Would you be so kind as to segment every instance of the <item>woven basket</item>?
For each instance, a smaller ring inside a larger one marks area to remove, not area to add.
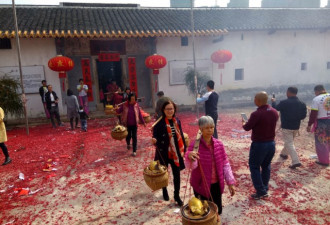
[[[111,135],[113,139],[118,140],[123,140],[128,134],[127,130],[125,128],[125,130],[121,132],[117,132],[111,131]]]
[[[168,186],[168,174],[167,167],[164,172],[156,174],[151,174],[149,171],[148,167],[147,166],[144,170],[143,175],[144,175],[144,179],[147,185],[154,191],[155,191]]]
[[[107,108],[106,107],[104,111],[106,115],[116,115],[116,111],[113,109]]]
[[[151,120],[151,116],[148,116],[144,117],[144,119],[145,123],[149,123]]]
[[[201,225],[216,225],[221,224],[221,221],[217,222],[218,216],[218,208],[216,204],[212,202],[208,201],[208,204],[210,208],[210,212],[207,216],[206,218],[199,220],[191,220],[187,218],[183,215],[183,209],[186,207],[182,206],[181,209],[182,224],[185,225],[196,225],[194,224]]]

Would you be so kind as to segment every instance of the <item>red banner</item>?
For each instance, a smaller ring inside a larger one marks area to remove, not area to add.
[[[92,83],[91,77],[90,66],[90,60],[88,59],[81,59],[82,71],[84,83],[88,86],[88,91],[87,93],[88,97],[88,101],[93,101]]]
[[[138,97],[137,77],[136,72],[136,61],[135,57],[128,57],[128,62],[129,78],[130,88],[132,92],[135,92]]]
[[[120,61],[120,53],[99,53],[98,55],[98,59],[100,62],[109,61]]]

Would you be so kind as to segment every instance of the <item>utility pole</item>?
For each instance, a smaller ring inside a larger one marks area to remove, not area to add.
[[[21,60],[20,45],[18,29],[17,17],[16,15],[15,0],[12,0],[13,13],[15,28],[15,33],[17,49],[18,58],[19,68],[20,80],[22,92],[22,99],[24,111],[26,126],[26,132],[28,136],[29,134],[29,128],[27,112],[26,104],[26,100],[24,88],[23,78]]]
[[[196,112],[197,120],[199,117],[199,109],[197,101],[198,92],[197,89],[197,80],[196,65],[195,48],[195,40],[194,17],[193,12],[194,4],[194,0],[191,0],[191,23],[192,37],[192,41],[193,59],[193,64],[194,74],[195,92],[196,92],[195,95],[196,108]]]

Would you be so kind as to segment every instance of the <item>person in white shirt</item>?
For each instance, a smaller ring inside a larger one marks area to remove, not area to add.
[[[85,84],[84,83],[83,79],[80,79],[79,81],[79,85],[77,85],[77,89],[79,93],[79,102],[80,106],[83,106],[84,110],[86,113],[87,114],[89,113],[88,102],[88,94],[87,96],[88,90],[88,86]]]
[[[314,91],[316,96],[313,100],[311,107],[311,111],[308,124],[307,131],[310,132],[315,132],[315,145],[316,151],[318,158],[317,164],[324,166],[329,166],[330,146],[329,139],[330,141],[330,93],[327,93],[323,85],[318,85],[314,87]],[[313,124],[313,129],[312,127]]]

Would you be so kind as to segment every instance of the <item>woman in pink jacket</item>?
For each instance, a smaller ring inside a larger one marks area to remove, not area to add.
[[[187,168],[192,170],[190,182],[193,188],[195,196],[201,198],[201,200],[209,200],[213,199],[214,203],[218,206],[218,214],[222,214],[222,194],[224,190],[224,181],[225,179],[230,191],[232,197],[235,193],[235,187],[234,189],[235,180],[223,145],[221,141],[212,137],[214,132],[214,120],[209,116],[203,116],[198,120],[201,137],[191,144],[185,155],[186,160],[185,161]],[[202,170],[206,180],[203,180],[202,174]],[[196,150],[194,147],[196,141],[200,143],[196,143]]]

